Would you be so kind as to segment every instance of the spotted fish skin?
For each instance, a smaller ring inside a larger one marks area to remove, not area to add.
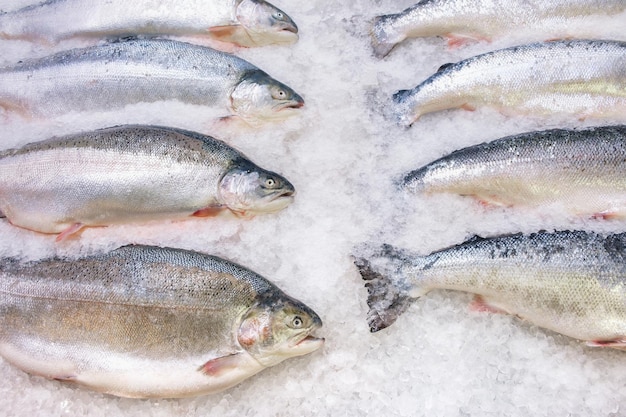
[[[355,254],[355,263],[368,288],[368,320],[372,333],[390,325],[418,298],[435,289],[444,289],[468,292],[480,296],[480,303],[487,308],[516,315],[538,326],[587,342],[591,345],[623,348],[626,344],[626,233],[606,236],[580,231],[563,231],[554,233],[542,232],[529,235],[521,234],[483,239],[475,238],[464,243],[423,256],[387,245],[380,247],[364,247]]]
[[[461,108],[474,109],[481,106],[489,106],[508,113],[527,114],[542,117],[553,115],[568,115],[580,118],[623,118],[626,113],[626,43],[615,41],[576,40],[537,43],[494,51],[441,67],[439,71],[411,90],[402,90],[394,94],[391,112],[402,125],[409,126],[425,114],[450,109]]]
[[[179,220],[188,218],[198,211],[209,208],[230,210],[236,213],[257,214],[281,210],[293,201],[295,190],[291,183],[279,175],[256,166],[246,156],[219,140],[193,132],[156,126],[129,125],[109,128],[55,138],[0,152],[0,209],[12,224],[32,230],[47,233],[59,233],[72,229],[73,225],[96,226],[163,220]]]
[[[147,0],[137,0],[132,2],[121,0],[91,1],[81,0],[49,0],[0,15],[0,39],[12,39],[43,40],[53,42],[69,38],[86,37],[153,35],[198,36],[249,47],[278,43],[291,43],[298,39],[298,28],[287,14],[263,0],[185,0],[184,4],[174,0],[160,0],[157,4]]]
[[[491,39],[509,33],[529,33],[529,41],[542,41],[550,39],[579,38],[602,39],[613,39],[612,32],[599,22],[610,22],[626,10],[626,4],[621,0],[432,0],[422,0],[401,12],[376,17],[371,29],[372,43],[375,55],[379,57],[385,56],[399,43],[408,38],[439,36],[447,36],[451,45],[458,45],[473,39]]]
[[[489,205],[502,206],[526,206],[535,207],[552,205],[569,214],[580,215],[601,215],[607,217],[623,217],[626,213],[626,126],[605,126],[579,130],[566,130],[558,129],[520,134],[458,150],[407,174],[402,181],[402,188],[425,194],[448,193],[471,196]]]
[[[206,112],[207,120],[234,116],[253,121],[283,118],[295,114],[289,111],[303,106],[304,100],[291,89],[250,63],[233,55],[209,48],[177,41],[152,39],[148,40],[129,40],[64,51],[47,57],[25,61],[0,69],[0,107],[28,118],[42,119],[76,113],[119,110],[134,104],[160,102],[166,110],[172,101],[198,106]]]
[[[286,294],[269,281],[248,269],[224,259],[187,250],[144,246],[126,246],[105,254],[76,259],[57,258],[26,262],[0,258],[0,355],[24,371],[37,375],[76,383],[94,390],[119,396],[141,398],[185,397],[218,392],[234,385],[266,368],[293,356],[304,355],[322,346],[323,340],[309,335],[323,324],[314,310]]]

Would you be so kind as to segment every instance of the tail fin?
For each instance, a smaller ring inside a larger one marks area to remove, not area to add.
[[[415,88],[410,90],[400,90],[393,94],[392,99],[392,104],[390,105],[390,109],[396,122],[403,127],[408,128],[421,116],[415,112],[412,102],[412,98]]]
[[[397,104],[401,104],[411,95],[412,91],[413,90],[400,90],[393,94],[392,98],[393,102]]]
[[[390,52],[396,45],[396,43],[386,42],[381,39],[377,38],[373,32],[371,37],[372,41],[372,46],[374,54],[376,58],[383,58],[390,53]]]
[[[369,258],[382,258],[386,261],[384,266],[374,268],[370,259],[355,257],[354,262],[368,290],[368,297],[367,302],[369,309],[367,319],[371,332],[376,332],[390,326],[410,305],[414,298],[409,295],[406,288],[397,280],[399,267],[405,258],[401,252],[389,245],[383,245],[380,252],[374,254]],[[384,269],[382,273],[376,269]]]
[[[425,188],[424,180],[424,176],[426,172],[425,168],[423,167],[412,171],[406,174],[401,178],[395,178],[394,183],[399,190],[407,190],[416,193],[423,192]]]
[[[389,16],[377,16],[372,23],[370,33],[372,46],[375,57],[380,58],[384,58],[399,42],[389,40],[390,36],[385,29],[385,23]]]

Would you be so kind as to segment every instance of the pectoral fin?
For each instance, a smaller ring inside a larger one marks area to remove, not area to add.
[[[77,376],[73,374],[70,374],[66,375],[58,375],[53,377],[52,379],[60,381],[69,382],[74,382],[77,378]]]
[[[473,301],[471,302],[469,307],[471,311],[482,312],[487,312],[501,314],[509,314],[509,312],[498,306],[486,300],[480,295],[475,295]]]
[[[237,368],[241,363],[243,358],[241,353],[236,353],[225,356],[212,359],[207,362],[198,369],[200,371],[207,375],[216,377],[230,370]]]
[[[0,109],[4,112],[6,117],[10,114],[14,114],[26,120],[32,120],[32,115],[26,107],[20,104],[19,104],[18,100],[12,100],[6,97],[2,97],[4,98],[0,98]]]
[[[197,217],[214,217],[218,215],[225,209],[224,206],[218,206],[220,205],[216,206],[211,206],[200,209],[193,213],[192,216]]]
[[[617,210],[607,210],[598,213],[594,213],[591,217],[592,219],[605,220],[613,220],[622,218],[624,215],[623,213]]]
[[[57,236],[55,240],[58,242],[62,241],[66,239],[70,236],[76,233],[85,226],[81,223],[75,223],[73,224],[58,235]]]
[[[209,28],[208,31],[209,35],[213,38],[220,41],[234,43],[240,46],[250,46],[250,42],[249,37],[246,31],[242,26],[238,25],[228,25],[226,26],[217,26]]]
[[[490,42],[491,40],[487,37],[479,35],[457,34],[450,33],[444,36],[447,42],[448,48],[453,49],[468,46],[470,43],[482,41]]]
[[[597,341],[588,341],[586,342],[587,346],[594,347],[608,347],[626,350],[626,339],[615,339],[617,340]]]
[[[468,111],[472,111],[472,112],[476,110],[476,108],[475,106],[468,103],[466,103],[461,106],[461,109]]]

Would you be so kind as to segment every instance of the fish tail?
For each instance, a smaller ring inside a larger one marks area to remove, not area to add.
[[[395,104],[400,104],[404,103],[411,94],[413,90],[400,90],[393,94],[392,99]]]
[[[10,39],[10,37],[5,28],[8,12],[7,12],[0,10],[0,39],[2,40],[6,40]]]
[[[373,20],[370,32],[372,46],[374,54],[377,58],[382,58],[389,54],[390,51],[396,46],[398,42],[392,41],[389,40],[389,36],[385,29],[385,21],[387,20],[387,16],[378,16]]]
[[[393,119],[402,126],[409,128],[418,117],[413,114],[411,103],[411,97],[413,93],[413,90],[400,90],[392,95],[392,103],[389,107],[389,118]]]
[[[424,176],[424,169],[417,169],[406,174],[401,178],[396,179],[394,182],[398,190],[408,190],[412,192],[418,193],[424,191],[425,188],[423,180]]]
[[[378,251],[366,257],[354,257],[354,262],[363,280],[368,291],[367,303],[369,307],[367,319],[371,332],[376,332],[390,326],[410,305],[414,298],[410,296],[407,290],[406,280],[399,271],[406,258],[401,251],[389,245],[383,245]]]

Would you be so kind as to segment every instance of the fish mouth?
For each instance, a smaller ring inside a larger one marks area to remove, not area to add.
[[[287,190],[289,191],[279,192],[273,193],[264,197],[263,198],[261,206],[255,211],[267,213],[271,213],[279,211],[287,207],[294,201],[295,191]]]
[[[292,198],[295,196],[296,192],[295,190],[287,190],[282,192],[281,192],[271,196],[270,200],[268,201],[273,201],[284,198]]]
[[[300,99],[292,101],[291,101],[278,104],[274,106],[275,110],[279,112],[287,110],[293,110],[301,108],[304,106],[304,100]]]
[[[315,326],[315,327],[310,329],[310,330],[299,337],[295,337],[289,345],[290,350],[299,354],[304,354],[309,353],[322,347],[325,342],[325,338],[317,337],[313,336],[311,333],[315,331],[319,327]]]
[[[294,25],[287,25],[289,26],[285,26],[280,29],[280,32],[288,32],[297,35],[298,33],[298,28]]]
[[[321,345],[325,343],[325,338],[319,338],[311,335],[307,335],[307,336],[297,343],[296,344],[295,346],[298,346],[312,344],[319,345],[316,349],[320,347],[321,347]]]

